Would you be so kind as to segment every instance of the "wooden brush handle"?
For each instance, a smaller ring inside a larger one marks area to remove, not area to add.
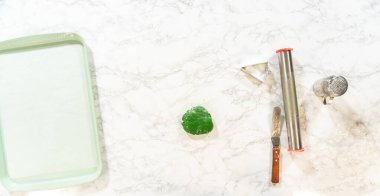
[[[272,171],[272,175],[271,182],[274,183],[278,183],[279,181],[279,167],[280,163],[279,165],[280,157],[280,148],[273,148],[272,153],[273,151]]]

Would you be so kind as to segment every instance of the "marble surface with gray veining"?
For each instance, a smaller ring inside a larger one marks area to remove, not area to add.
[[[358,1],[308,0],[283,1],[219,0],[196,1],[186,0],[92,0],[22,1],[0,0],[0,40],[38,34],[58,32],[74,32],[81,35],[93,52],[101,115],[103,122],[102,142],[105,167],[102,176],[93,183],[64,189],[23,193],[10,193],[0,186],[0,195],[13,195],[170,196],[206,196],[311,195],[356,195],[373,196],[380,195],[380,54],[380,2],[373,0]],[[285,47],[294,47],[293,53],[302,133],[305,152],[293,154],[287,152],[286,127],[282,131],[281,183],[277,185],[270,184],[271,149],[270,134],[272,108],[278,104],[283,108],[277,61],[274,50]],[[191,106],[204,105],[213,116],[215,127],[212,133],[203,138],[190,138],[183,130],[180,123],[182,114]],[[316,80],[333,74],[345,76],[350,84],[345,96],[336,98],[332,105],[324,106],[312,91],[312,85]],[[269,60],[269,68],[274,73],[275,83],[272,87],[265,83],[257,87],[240,71],[240,67]]]

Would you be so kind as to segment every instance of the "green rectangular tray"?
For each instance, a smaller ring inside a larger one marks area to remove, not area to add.
[[[7,189],[13,191],[22,191],[57,188],[84,183],[94,180],[100,175],[102,167],[101,158],[90,71],[88,49],[81,38],[77,35],[72,33],[38,35],[0,42],[0,180]]]

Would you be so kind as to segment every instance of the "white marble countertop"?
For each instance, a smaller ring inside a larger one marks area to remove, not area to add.
[[[375,0],[326,1],[314,0],[284,1],[257,1],[243,0],[233,1],[149,0],[143,1],[101,0],[18,1],[0,0],[0,41],[28,35],[58,32],[74,32],[83,36],[94,55],[103,127],[102,140],[104,144],[105,168],[100,178],[95,182],[65,189],[13,194],[18,195],[47,195],[202,196],[311,195],[380,195],[380,152],[379,148],[380,136],[380,67],[380,3]],[[251,83],[239,69],[243,66],[270,60],[270,69],[277,73],[278,69],[274,56],[275,50],[283,47],[293,47],[298,97],[305,153],[288,154],[285,127],[282,134],[281,183],[275,186],[270,183],[271,149],[270,135],[272,107],[283,104],[278,79],[274,91],[268,91],[266,84],[258,87]],[[212,114],[215,126],[213,133],[202,139],[191,139],[183,130],[180,124],[182,115],[190,106],[204,105]],[[336,99],[332,105],[324,107],[312,91],[312,85],[316,80],[334,74],[348,78],[349,88],[345,95]],[[1,195],[11,195],[4,188],[0,188]]]

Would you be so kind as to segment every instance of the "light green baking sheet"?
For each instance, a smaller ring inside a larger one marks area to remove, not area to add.
[[[58,188],[88,182],[97,178],[101,172],[101,158],[90,71],[88,55],[88,49],[79,36],[72,33],[38,35],[0,42],[0,177],[4,186],[11,191],[22,191]]]

